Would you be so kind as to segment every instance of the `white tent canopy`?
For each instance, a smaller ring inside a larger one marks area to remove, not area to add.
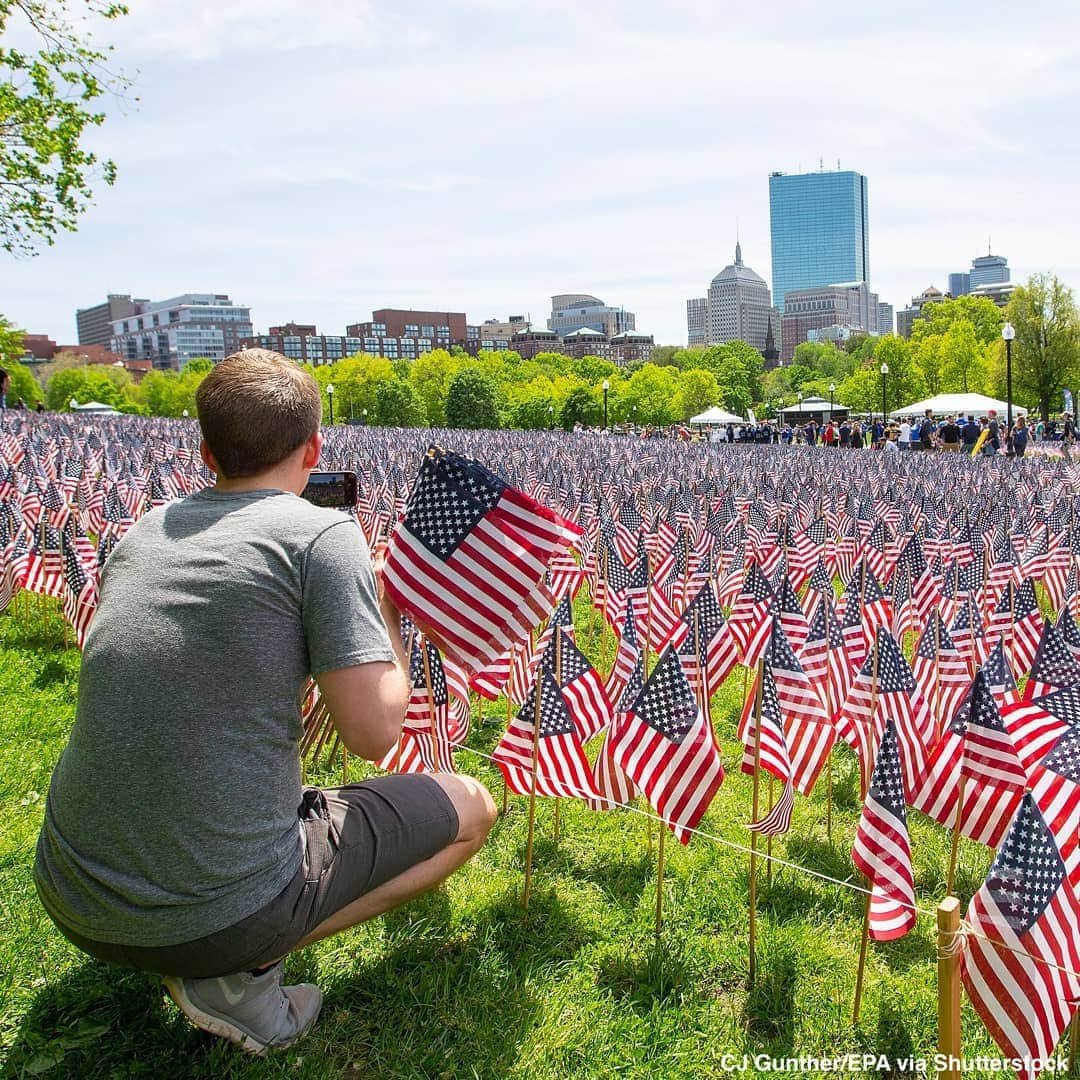
[[[72,405],[72,410],[78,412],[119,415],[118,410],[107,404],[95,401]]]
[[[894,410],[890,410],[890,415],[900,417],[924,415],[926,409],[931,409],[936,418],[952,415],[973,416],[977,419],[994,409],[1000,418],[1006,416],[1008,407],[1007,403],[981,394],[969,393],[953,393],[951,394],[940,394],[925,400]],[[1027,409],[1019,407],[1014,403],[1013,408],[1014,416],[1028,413]]]
[[[727,411],[717,406],[715,406],[690,419],[689,423],[698,425],[735,424],[742,424],[747,422],[741,417]]]

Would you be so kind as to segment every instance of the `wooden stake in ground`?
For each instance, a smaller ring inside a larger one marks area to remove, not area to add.
[[[533,723],[534,728],[532,748],[529,809],[526,857],[525,880],[523,898],[523,907],[528,910],[531,888],[533,844],[534,837],[538,759],[538,750],[541,716],[541,688],[538,681],[543,672],[538,672],[537,682],[534,686],[534,695],[535,703]]]
[[[831,680],[829,671],[830,661],[829,655],[830,647],[829,613],[831,602],[831,597],[823,597],[824,609],[824,626],[826,651],[825,694],[825,704],[830,724],[833,724],[833,713]],[[832,779],[832,751],[831,747],[826,761],[827,781],[826,823],[828,844],[832,845]]]
[[[512,721],[512,709],[511,684],[514,660],[517,643],[512,643],[509,654],[509,674],[506,686],[506,723],[507,729]],[[505,816],[508,809],[508,799],[509,789],[507,780],[504,775],[501,815]]]
[[[557,625],[554,629],[555,653],[555,681],[561,695],[562,628]],[[560,814],[561,800],[556,798],[554,810],[553,835],[554,842],[558,843],[560,835]]]
[[[434,768],[435,773],[443,772],[436,729],[436,719],[427,642],[426,638],[421,645],[422,666],[428,703],[429,726],[431,739]]]
[[[863,924],[853,1010],[853,1024],[857,1024],[859,1019],[869,937],[869,926],[871,895],[869,890],[866,895],[866,901]],[[878,688],[879,660],[880,655],[879,636],[875,634],[871,694],[868,722],[869,737],[872,741],[874,737],[874,713],[876,708]],[[862,784],[862,800],[865,805],[869,779],[864,773]]]
[[[750,844],[749,901],[749,985],[753,987],[756,977],[756,936],[757,866],[757,832],[752,830]],[[755,734],[751,821],[755,822],[759,820],[760,753],[760,738],[764,658],[758,662],[754,709]]]
[[[962,772],[959,780],[957,810],[953,831],[947,877],[947,896],[953,896],[955,871],[956,867],[964,798],[967,777]]]
[[[961,1074],[959,1064],[961,1049],[961,986],[959,937],[960,925],[960,902],[956,897],[948,896],[939,905],[937,911],[938,949],[938,1050],[946,1062],[946,1067],[938,1072],[938,1080],[960,1080]]]

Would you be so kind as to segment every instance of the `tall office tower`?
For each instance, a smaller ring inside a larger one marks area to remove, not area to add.
[[[769,179],[773,289],[771,294],[782,311],[787,292],[830,285],[836,282],[869,281],[868,208],[868,183],[866,177],[854,171],[821,172],[801,174],[771,173]]]
[[[764,350],[769,329],[778,329],[778,316],[773,307],[769,289],[764,280],[743,262],[740,243],[736,243],[734,263],[727,266],[712,279],[707,298],[707,344],[717,344],[737,340],[744,341],[760,351]]]
[[[894,309],[892,305],[880,300],[877,306],[877,327],[876,334],[883,336],[894,334]]]
[[[989,254],[974,258],[972,262],[970,273],[970,290],[974,290],[980,286],[1007,282],[1011,279],[1006,257]]]
[[[128,361],[150,360],[154,368],[182,370],[192,358],[206,358],[216,363],[239,350],[241,339],[250,338],[253,332],[249,307],[236,304],[226,294],[184,294],[161,302],[137,301],[134,312],[112,321],[111,350]]]
[[[552,296],[552,312],[547,321],[547,328],[562,337],[575,330],[586,328],[611,336],[636,329],[635,315],[624,308],[605,305],[603,301],[589,294],[562,294]]]
[[[78,344],[83,345],[97,345],[108,347],[113,334],[112,321],[136,314],[139,305],[149,302],[145,300],[133,300],[129,294],[110,294],[104,303],[85,309],[78,309],[76,315]]]
[[[706,297],[687,299],[688,346],[691,347],[707,345],[707,321],[708,301]]]
[[[953,298],[968,294],[971,290],[971,276],[970,272],[953,272],[948,274],[948,292]]]

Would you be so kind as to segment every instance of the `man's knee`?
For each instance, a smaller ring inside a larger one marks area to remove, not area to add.
[[[483,842],[497,817],[497,810],[494,800],[484,784],[472,777],[459,774],[435,774],[432,778],[439,783],[454,805],[459,821],[458,841],[475,841],[478,845]]]

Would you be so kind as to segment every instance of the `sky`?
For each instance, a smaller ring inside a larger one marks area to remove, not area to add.
[[[94,147],[119,166],[116,186],[102,189],[77,230],[31,258],[0,257],[0,312],[29,331],[75,342],[75,309],[100,303],[110,291],[161,300],[184,292],[222,292],[251,307],[256,331],[294,319],[335,335],[380,307],[466,311],[471,323],[521,313],[543,326],[553,293],[587,292],[637,313],[637,327],[662,344],[686,344],[685,300],[705,295],[710,279],[732,260],[737,231],[745,261],[771,284],[768,173],[844,167],[869,177],[871,287],[896,308],[991,248],[1007,257],[1015,280],[1050,270],[1080,288],[1080,6],[1070,2],[849,3],[596,0],[441,0],[129,0],[131,14],[98,32],[116,47],[112,63],[134,80],[128,96],[107,102],[108,121],[91,135]]]

